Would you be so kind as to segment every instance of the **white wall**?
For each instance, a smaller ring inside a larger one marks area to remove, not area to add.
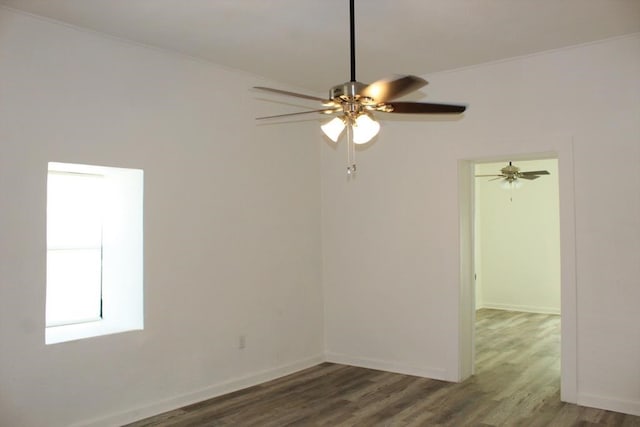
[[[323,242],[326,328],[326,345],[329,359],[453,380],[463,377],[460,354],[458,161],[499,158],[534,153],[558,153],[561,170],[563,162],[572,161],[574,202],[572,219],[562,225],[575,225],[575,270],[561,273],[576,277],[577,332],[569,346],[577,346],[577,366],[573,366],[578,403],[640,414],[640,311],[637,307],[640,296],[640,168],[636,167],[640,158],[640,35],[541,54],[428,76],[430,83],[424,90],[429,101],[468,102],[470,107],[461,120],[409,119],[398,120],[385,116],[378,140],[358,152],[358,179],[348,183],[344,175],[344,155],[326,146],[322,149],[323,179]],[[566,317],[563,327],[573,321]]]
[[[282,126],[255,126],[254,116],[278,112],[278,105],[262,102],[249,88],[257,84],[274,84],[219,67],[0,9],[0,426],[65,426],[90,423],[115,425],[321,362],[323,347],[320,220],[320,141],[316,123],[298,122]],[[144,169],[145,184],[145,330],[45,346],[45,191],[48,160]],[[238,350],[238,336],[246,334],[246,349]]]
[[[475,255],[476,271],[476,309],[482,307],[543,313],[560,314],[560,233],[558,173],[557,159],[520,160],[513,163],[523,171],[546,170],[551,173],[532,181],[520,179],[521,187],[516,189],[503,189],[499,180],[493,180],[489,177],[479,177],[475,179],[475,234],[478,245]],[[476,164],[476,174],[497,174],[506,162]]]

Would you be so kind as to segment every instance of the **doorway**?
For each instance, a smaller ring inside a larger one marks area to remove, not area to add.
[[[476,309],[475,260],[475,173],[476,165],[511,160],[515,163],[527,160],[553,159],[557,160],[559,196],[560,286],[560,309],[562,315],[561,366],[561,401],[577,403],[577,323],[575,263],[575,223],[573,189],[573,154],[571,138],[559,138],[548,139],[545,144],[554,150],[541,153],[511,153],[508,158],[504,154],[494,153],[493,157],[479,157],[469,160],[459,160],[460,265],[459,355],[459,377],[461,381],[473,375],[475,366],[475,313]],[[511,203],[515,203],[520,194],[506,191]]]
[[[494,388],[503,390],[495,393],[496,399],[503,395],[515,399],[520,398],[556,401],[560,387],[560,241],[559,218],[558,159],[547,159],[491,162],[475,164],[474,213],[475,326],[474,369],[476,381],[488,389]],[[516,170],[527,175],[509,180],[509,174]]]

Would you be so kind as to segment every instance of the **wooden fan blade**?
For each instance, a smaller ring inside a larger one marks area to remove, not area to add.
[[[490,174],[483,174],[479,175],[475,175],[475,177],[504,177],[504,175]]]
[[[520,174],[519,177],[519,179],[534,180],[539,178],[541,176],[537,175],[524,175]]]
[[[260,120],[278,118],[298,115],[314,113],[319,113],[330,114],[338,111],[339,110],[329,109],[319,109],[317,110],[313,110],[300,112],[290,113],[277,115],[258,117],[257,116],[256,120]]]
[[[458,114],[464,112],[467,106],[461,105],[441,104],[410,102],[395,102],[385,104],[385,107],[392,107],[391,111],[380,110],[386,112],[405,114]]]
[[[398,98],[416,90],[426,85],[428,82],[420,77],[409,75],[403,75],[399,76],[395,76],[378,80],[364,88],[360,95],[372,98],[375,102],[379,103]]]
[[[494,181],[502,178],[506,178],[506,176],[501,175],[497,176],[497,177],[490,180],[488,181]]]
[[[520,175],[547,175],[551,174],[547,171],[545,170],[543,171],[533,171],[519,172]]]
[[[256,89],[271,92],[289,96],[312,100],[317,101],[324,103],[329,102],[329,101],[321,98],[309,95],[303,94],[277,89],[259,86],[255,86],[254,89]]]

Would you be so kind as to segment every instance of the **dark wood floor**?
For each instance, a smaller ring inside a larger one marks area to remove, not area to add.
[[[216,426],[453,426],[640,426],[640,417],[562,403],[559,399],[559,332],[560,316],[483,309],[478,311],[476,351],[476,375],[464,382],[457,384],[367,369],[327,363],[266,383],[185,407],[131,424],[128,427],[156,426],[193,427]]]

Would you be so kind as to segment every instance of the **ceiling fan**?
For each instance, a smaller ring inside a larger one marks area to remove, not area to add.
[[[547,175],[551,174],[547,170],[531,171],[526,171],[522,172],[519,167],[513,166],[511,160],[508,165],[500,170],[501,174],[490,174],[474,175],[477,177],[495,177],[490,180],[497,180],[502,178],[503,182],[507,188],[519,188],[519,179],[534,180],[543,175]]]
[[[354,144],[363,144],[368,142],[378,134],[380,126],[374,118],[372,112],[411,114],[459,114],[465,111],[466,105],[393,101],[426,85],[427,81],[419,77],[411,75],[397,75],[379,80],[370,84],[361,83],[356,80],[354,5],[354,0],[350,0],[350,81],[330,88],[329,99],[256,85],[255,89],[320,102],[323,108],[307,111],[261,117],[256,120],[272,119],[311,113],[338,114],[333,119],[320,126],[327,137],[336,143],[346,127],[347,133],[347,174],[350,175],[356,172]]]

